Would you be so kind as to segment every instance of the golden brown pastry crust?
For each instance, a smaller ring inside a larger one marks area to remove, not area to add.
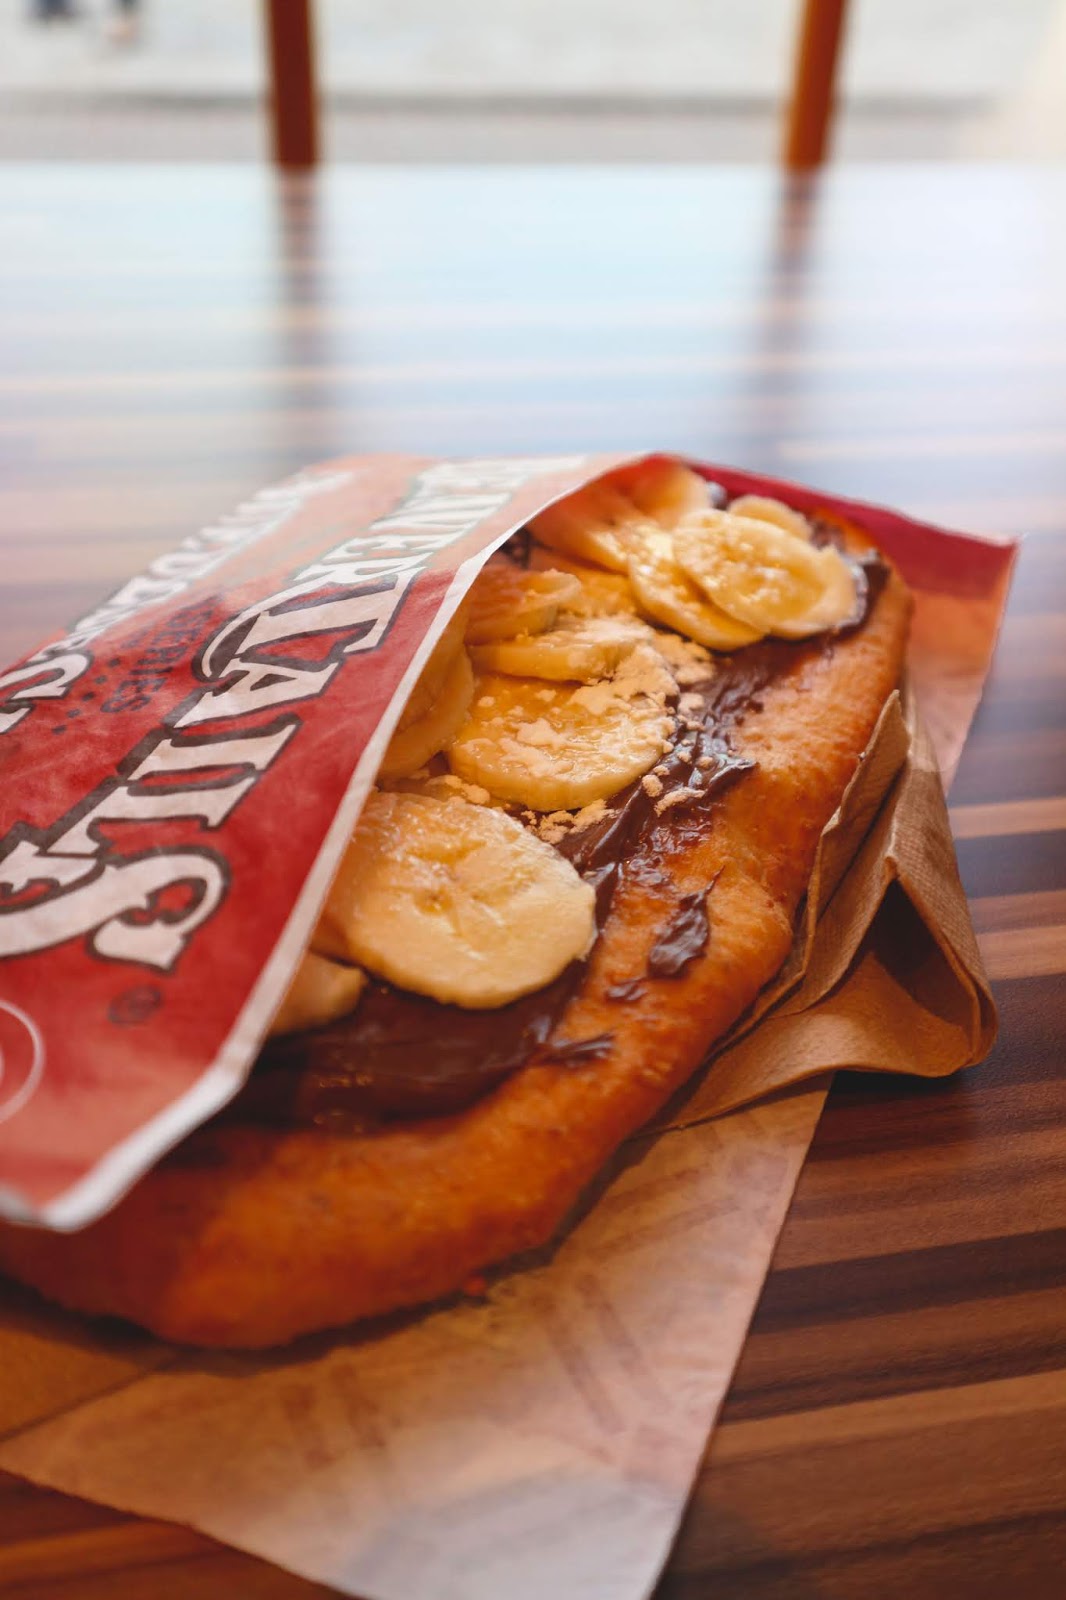
[[[256,1347],[446,1295],[486,1266],[548,1241],[619,1144],[658,1110],[780,967],[791,944],[794,915],[808,880],[819,835],[834,810],[902,667],[910,596],[893,572],[862,629],[826,647],[821,639],[797,650],[790,672],[773,683],[733,737],[733,747],[758,759],[757,769],[721,797],[705,833],[672,864],[673,887],[624,879],[586,974],[561,1023],[560,1034],[577,1039],[610,1031],[615,1042],[609,1055],[583,1066],[530,1065],[462,1113],[346,1136],[219,1123],[197,1131],[103,1219],[74,1235],[0,1225],[0,1266],[73,1309],[126,1316],[168,1339],[215,1346]],[[715,875],[709,948],[682,977],[646,981],[640,1002],[620,1006],[604,997],[607,986],[644,972],[647,954],[680,895],[706,886]]]

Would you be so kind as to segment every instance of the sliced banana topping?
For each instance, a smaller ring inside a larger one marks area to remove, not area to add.
[[[579,592],[567,600],[562,610],[582,617],[592,617],[637,614],[637,605],[628,577],[621,573],[611,572],[565,557],[561,553],[533,543],[530,552],[530,567],[534,570],[558,569],[576,578],[579,586]]]
[[[853,569],[834,547],[814,548],[809,522],[780,500],[742,495],[725,513],[711,508],[708,486],[699,475],[661,457],[590,484],[534,519],[528,569],[494,556],[444,632],[417,681],[328,898],[311,945],[273,1022],[272,1034],[321,1025],[355,1008],[369,973],[440,1002],[478,1009],[498,1007],[549,984],[572,960],[586,956],[595,938],[594,892],[551,844],[602,813],[606,801],[642,777],[650,793],[663,791],[655,768],[676,737],[671,703],[685,686],[703,681],[715,670],[708,650],[735,651],[770,633],[795,640],[839,625],[855,615],[856,583]],[[524,807],[529,829],[503,808]]]
[[[667,529],[673,528],[685,515],[708,508],[710,501],[707,482],[697,473],[677,462],[664,458],[653,458],[634,467],[623,468],[611,475],[611,481],[629,498],[636,510]]]
[[[740,648],[757,640],[763,631],[747,626],[720,608],[690,578],[677,562],[673,535],[655,532],[643,535],[630,553],[630,581],[639,606],[645,615],[654,621],[676,630],[700,644],[716,650],[728,651]]]
[[[748,626],[789,638],[800,638],[846,620],[853,612],[855,601],[854,581],[847,565],[833,547],[818,550],[775,525],[727,512],[709,511],[686,519],[674,534],[674,551],[683,570],[715,604]]]
[[[440,800],[456,800],[471,804],[504,807],[506,803],[496,798],[486,789],[480,786],[467,783],[449,770],[436,771],[434,762],[431,767],[423,769],[409,778],[389,782],[386,786],[389,792],[396,792],[423,795]]]
[[[804,516],[776,498],[756,495],[743,495],[732,501],[728,508],[730,514],[744,516],[776,525],[807,542],[811,540],[812,532],[810,524]]]
[[[610,675],[648,630],[637,619],[613,617],[587,618],[572,616],[561,618],[555,627],[532,636],[513,638],[471,647],[470,654],[478,673],[496,672],[555,681],[591,682]]]
[[[444,629],[412,690],[398,723],[401,730],[425,716],[441,693],[450,670],[462,649],[469,607],[468,601],[464,600]]]
[[[835,548],[827,546],[816,551],[824,585],[821,597],[806,615],[780,624],[776,631],[782,638],[801,639],[820,632],[838,628],[854,619],[857,605],[857,590],[854,570]]]
[[[649,645],[639,644],[627,655],[613,678],[582,686],[550,685],[537,678],[490,674],[480,677],[470,715],[449,748],[448,757],[452,770],[466,781],[483,787],[499,798],[540,811],[576,810],[596,800],[606,800],[649,770],[660,758],[672,735],[672,721],[665,707],[676,686],[660,655]]]
[[[667,664],[680,690],[705,681],[713,675],[715,670],[711,653],[707,648],[673,630],[655,629],[652,643]]]
[[[315,943],[360,962],[383,979],[441,1002],[476,1009],[494,1008],[543,987],[590,947],[595,935],[594,892],[561,855],[501,811],[413,795],[372,793],[368,801],[322,913]]]
[[[538,515],[530,524],[533,533],[541,542],[573,558],[624,574],[627,569],[627,552],[631,533],[647,521],[635,508],[631,500],[607,479],[599,479],[570,495]]]
[[[460,648],[450,667],[439,694],[422,717],[395,732],[386,750],[379,773],[380,779],[394,779],[406,777],[415,772],[446,747],[465,717],[474,692],[474,677],[467,651]]]
[[[580,595],[580,585],[575,577],[560,570],[528,571],[513,566],[500,564],[484,567],[470,591],[466,639],[468,644],[479,645],[523,635],[539,634],[553,625],[561,608]]]
[[[271,1026],[269,1035],[274,1036],[324,1025],[354,1010],[367,980],[365,972],[354,966],[340,964],[310,949],[305,953]]]

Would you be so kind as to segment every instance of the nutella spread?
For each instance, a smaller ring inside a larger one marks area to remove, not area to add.
[[[698,957],[706,950],[709,938],[709,921],[707,909],[707,900],[714,883],[703,889],[683,896],[675,912],[658,937],[648,957],[647,972],[649,977],[664,978],[681,976]]]

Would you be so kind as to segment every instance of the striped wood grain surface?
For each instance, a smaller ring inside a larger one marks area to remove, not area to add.
[[[460,453],[672,446],[884,501],[960,527],[1028,534],[993,675],[951,798],[961,866],[1002,1012],[1002,1038],[986,1065],[953,1083],[837,1079],[659,1600],[861,1600],[1066,1594],[1066,576],[1066,175],[1001,169],[844,169],[800,185],[754,170],[334,171],[286,183],[259,169],[35,168],[0,171],[0,639],[6,660],[25,652],[171,543],[265,482],[330,453],[391,448]],[[176,1527],[148,1523],[0,1479],[0,1591],[43,1599],[312,1596],[322,1590]]]

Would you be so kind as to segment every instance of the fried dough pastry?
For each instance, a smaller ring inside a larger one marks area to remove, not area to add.
[[[74,1235],[0,1225],[0,1267],[71,1308],[126,1317],[171,1340],[218,1347],[260,1347],[448,1295],[489,1266],[551,1241],[615,1151],[676,1092],[784,962],[819,838],[860,758],[885,700],[901,674],[910,596],[891,570],[861,629],[791,646],[787,668],[766,685],[731,737],[734,750],[757,763],[706,812],[698,829],[682,827],[663,876],[623,876],[599,939],[557,1031],[571,1040],[610,1035],[608,1052],[578,1065],[556,1061],[525,1066],[463,1111],[344,1134],[217,1121],[193,1133],[103,1218]],[[607,990],[646,972],[650,952],[682,898],[712,884],[708,946],[679,976],[641,978],[639,997],[621,1005]]]

